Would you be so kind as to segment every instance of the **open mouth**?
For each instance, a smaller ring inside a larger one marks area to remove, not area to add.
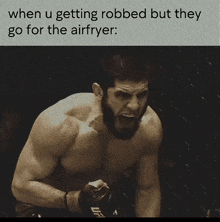
[[[127,127],[132,125],[136,120],[135,116],[132,114],[122,114],[124,115],[119,115],[118,119],[119,119],[120,124],[122,124],[122,125]]]
[[[133,114],[122,114],[119,116],[130,118],[135,118],[135,115]]]

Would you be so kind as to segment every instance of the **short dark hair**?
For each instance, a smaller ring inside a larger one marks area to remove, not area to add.
[[[119,55],[114,55],[103,58],[100,61],[102,68],[102,70],[97,81],[102,88],[105,93],[109,87],[114,87],[115,80],[125,81],[125,80],[137,82],[143,80],[145,80],[150,81],[151,77],[152,64],[148,63],[147,59],[144,57],[135,56],[127,54],[117,54]]]

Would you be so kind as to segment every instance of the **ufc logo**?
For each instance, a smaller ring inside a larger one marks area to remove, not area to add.
[[[91,207],[91,210],[95,216],[100,217],[105,217],[102,213],[99,207]]]

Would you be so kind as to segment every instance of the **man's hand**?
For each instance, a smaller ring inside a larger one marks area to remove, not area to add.
[[[89,216],[104,217],[113,216],[113,213],[115,209],[115,196],[114,198],[110,189],[106,183],[100,179],[99,180],[91,182],[88,183],[81,191],[77,192],[72,191],[68,193],[67,203],[70,211],[75,212],[81,212],[83,216]],[[78,202],[77,205],[75,200],[78,199]]]
[[[101,179],[93,182],[89,182],[80,193],[79,196],[79,205],[81,209],[84,209],[93,206],[105,205],[107,203],[110,193],[110,189],[105,182],[104,183]]]
[[[103,187],[105,187],[109,189],[110,189],[107,184],[108,183],[106,183],[100,179],[98,180],[97,180],[93,182],[89,182],[88,185],[92,186],[99,190]]]

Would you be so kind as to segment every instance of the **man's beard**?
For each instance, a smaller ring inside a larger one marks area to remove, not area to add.
[[[134,136],[138,129],[141,121],[141,119],[146,111],[148,105],[147,102],[143,110],[139,116],[138,118],[135,118],[131,121],[133,121],[133,127],[126,128],[126,127],[120,130],[120,131],[115,128],[116,117],[115,117],[113,112],[112,110],[107,103],[107,99],[106,96],[103,96],[101,105],[103,114],[103,120],[106,125],[111,133],[117,138],[122,140],[126,140],[130,139]]]

